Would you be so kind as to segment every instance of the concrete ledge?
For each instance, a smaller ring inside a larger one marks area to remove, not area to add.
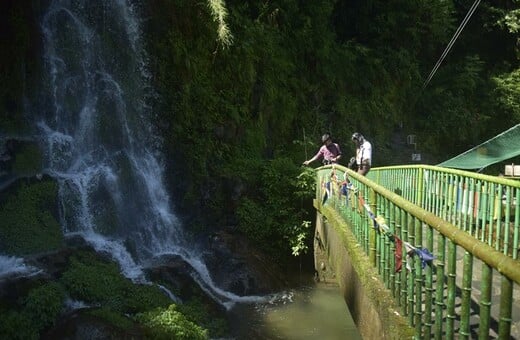
[[[318,212],[316,223],[315,252],[325,254],[329,264],[328,270],[334,271],[336,279],[354,320],[363,338],[368,339],[413,339],[414,329],[408,325],[407,319],[401,313],[390,291],[384,286],[375,268],[371,266],[368,257],[361,248],[356,239],[350,230],[351,228],[334,209],[322,205],[315,199],[314,204]],[[323,266],[316,268],[317,272],[324,270]]]

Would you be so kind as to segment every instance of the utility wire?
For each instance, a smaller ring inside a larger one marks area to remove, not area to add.
[[[432,70],[428,78],[423,85],[422,89],[424,89],[428,84],[433,77],[437,70],[440,66],[442,62],[449,52],[451,48],[462,31],[467,23],[479,4],[481,0],[476,0],[471,7],[466,15],[466,16],[460,25],[446,48],[441,56]]]
[[[427,79],[422,86],[422,90],[424,90],[431,80],[445,58],[449,52],[451,48],[462,31],[471,17],[478,6],[481,0],[475,0],[475,1],[469,10],[464,19],[459,26],[443,53],[430,73]]]

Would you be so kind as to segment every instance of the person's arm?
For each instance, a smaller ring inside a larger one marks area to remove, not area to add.
[[[304,165],[307,165],[318,159],[320,157],[321,157],[322,152],[322,148],[320,148],[320,149],[315,156],[310,159],[303,162]]]
[[[316,155],[310,159],[303,162],[304,165],[307,165],[318,159],[319,155]]]

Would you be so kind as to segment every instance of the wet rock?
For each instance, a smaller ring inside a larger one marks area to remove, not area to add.
[[[198,287],[198,284],[194,280],[190,274],[194,271],[190,264],[185,261],[179,255],[168,255],[155,259],[153,263],[148,266],[145,270],[146,275],[151,281],[167,285],[170,290],[172,290],[175,295],[182,300],[187,300],[194,294],[193,287]]]
[[[232,292],[238,295],[259,295],[272,293],[286,288],[288,284],[284,278],[285,274],[282,270],[265,255],[260,252],[252,245],[248,242],[247,238],[242,235],[225,231],[221,231],[212,235],[210,239],[208,251],[204,253],[204,258],[214,280],[219,287]]]
[[[88,309],[77,310],[70,314],[62,317],[56,325],[42,334],[40,339],[45,340],[52,340],[56,339],[67,340],[93,340],[132,339],[138,340],[144,338],[138,326],[128,329],[122,329],[110,324],[101,318],[88,314]]]

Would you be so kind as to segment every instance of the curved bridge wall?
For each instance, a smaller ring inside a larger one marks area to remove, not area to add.
[[[380,280],[377,279],[377,274],[370,265],[369,259],[360,247],[350,230],[341,219],[330,215],[326,217],[318,211],[316,221],[314,248],[316,274],[321,281],[336,281],[339,285],[342,294],[353,318],[363,338],[368,339],[413,339],[413,329],[408,326],[405,318],[398,312],[398,308],[394,305],[393,298]]]

